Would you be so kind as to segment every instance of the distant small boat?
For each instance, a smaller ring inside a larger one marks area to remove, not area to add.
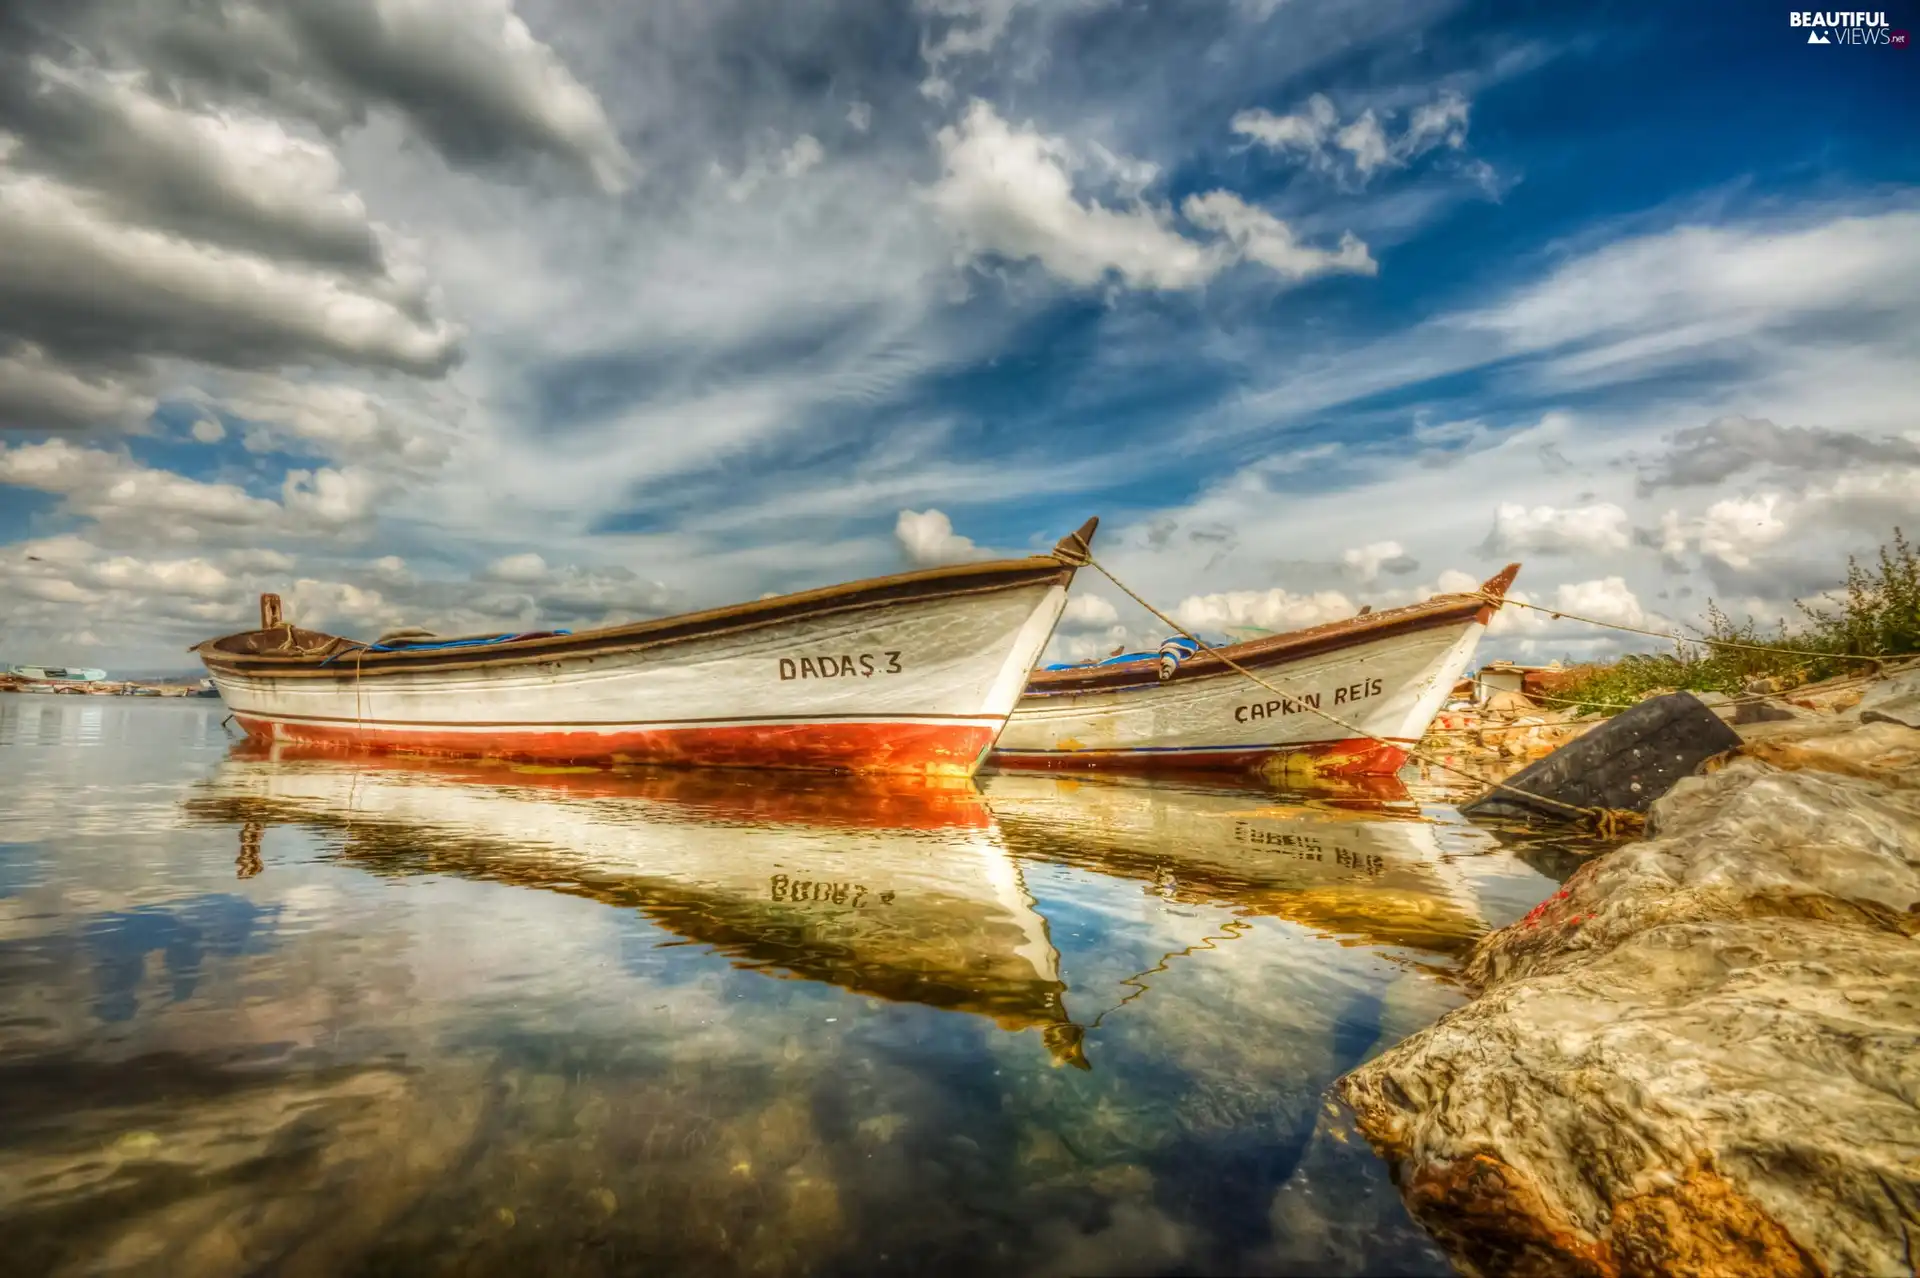
[[[1170,640],[1159,653],[1134,654],[1105,662],[1046,669],[1035,673],[990,758],[995,768],[1061,768],[1144,772],[1193,770],[1256,772],[1286,771],[1332,777],[1392,773],[1401,767],[1451,692],[1521,565],[1513,564],[1486,582],[1477,593],[1439,595],[1420,603],[1288,633],[1263,636],[1217,649],[1221,657],[1183,640]],[[1221,655],[1286,691],[1276,696],[1228,666]],[[1327,715],[1362,730],[1357,734],[1332,721]]]
[[[262,628],[203,642],[195,647],[240,728],[255,738],[427,754],[481,756],[535,762],[684,764],[971,776],[993,745],[1060,616],[1075,569],[1085,561],[1097,520],[1091,520],[1044,556],[954,565],[872,579],[669,618],[591,630],[444,638],[417,631],[394,632],[371,644],[300,629],[282,619],[278,596],[262,596]]]
[[[106,679],[106,671],[95,668],[77,668],[30,665],[17,665],[9,668],[8,674],[24,680],[58,684],[95,682]]]

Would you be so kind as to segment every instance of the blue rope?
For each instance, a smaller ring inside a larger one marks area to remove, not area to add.
[[[367,644],[354,648],[354,652],[380,652],[442,650],[480,646],[489,646],[511,641],[523,636],[521,632],[469,639],[429,643],[389,645],[377,644]],[[320,663],[323,667],[348,653],[341,652],[327,658]],[[548,633],[554,636],[564,636],[572,634],[571,630],[555,630]]]

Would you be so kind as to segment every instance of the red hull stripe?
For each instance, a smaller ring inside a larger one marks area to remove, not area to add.
[[[1277,762],[1297,760],[1316,776],[1347,777],[1389,775],[1398,771],[1409,757],[1404,747],[1362,738],[1279,747],[1190,749],[1170,748],[1119,751],[995,752],[989,761],[994,768],[1013,770],[1091,770],[1131,773],[1180,772],[1250,772],[1262,770]]]
[[[394,777],[469,785],[496,791],[507,786],[531,796],[549,795],[563,799],[643,801],[663,812],[682,810],[689,818],[819,828],[929,831],[955,828],[984,829],[991,824],[990,811],[973,781],[940,777],[820,777],[806,783],[793,777],[771,786],[762,778],[691,768],[625,769],[544,766],[381,753],[360,754],[332,747],[269,743],[250,737],[234,747],[233,757],[276,763],[315,763]]]
[[[1004,721],[995,716],[917,713],[898,719],[856,714],[820,714],[777,716],[717,716],[637,722],[626,720],[576,722],[459,720],[455,721],[356,719],[275,712],[251,717],[288,723],[307,723],[344,729],[357,728],[489,731],[500,729],[527,729],[539,731],[593,731],[675,729],[685,726],[721,725],[735,727],[766,725],[797,726],[832,723],[880,725],[929,722],[940,723],[999,724]]]
[[[344,749],[491,758],[531,762],[656,764],[817,769],[860,772],[971,773],[997,734],[991,726],[963,723],[842,722],[808,723],[776,722],[720,727],[577,730],[554,728],[486,732],[438,730],[430,726],[370,731],[349,724],[270,720],[236,714],[235,719],[248,735],[264,741],[291,741]]]

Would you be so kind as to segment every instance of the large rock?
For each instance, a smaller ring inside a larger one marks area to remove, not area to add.
[[[1913,670],[1883,681],[1872,688],[1864,695],[1859,705],[1861,722],[1889,722],[1920,730],[1920,670]]]
[[[1712,773],[1683,780],[1651,812],[1649,838],[1588,864],[1526,920],[1483,939],[1468,965],[1484,996],[1342,1080],[1362,1129],[1392,1164],[1408,1203],[1469,1273],[1531,1275],[1912,1275],[1920,1258],[1920,879],[1920,732],[1882,721],[1786,742],[1755,742]]]

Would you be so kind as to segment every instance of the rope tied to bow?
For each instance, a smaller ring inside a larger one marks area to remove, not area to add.
[[[1603,628],[1683,643],[1736,650],[1865,663],[1882,670],[1888,662],[1902,661],[1920,654],[1890,654],[1870,655],[1828,652],[1774,644],[1756,644],[1705,636],[1689,636],[1670,631],[1659,631],[1607,621],[1521,600],[1493,596],[1483,591],[1468,592],[1493,607],[1510,606],[1546,613],[1555,619],[1566,619]]]

